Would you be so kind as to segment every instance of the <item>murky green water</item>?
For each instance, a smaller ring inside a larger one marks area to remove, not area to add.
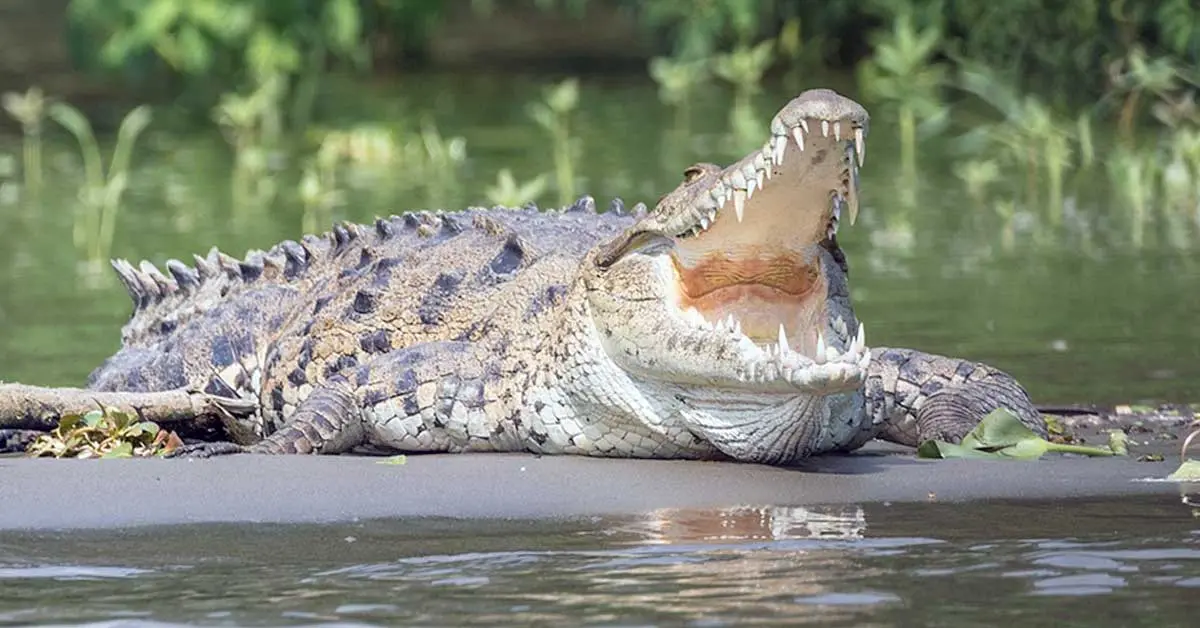
[[[854,296],[873,344],[910,346],[990,361],[1020,377],[1042,402],[1193,401],[1200,376],[1200,269],[1195,248],[1200,239],[1185,219],[1153,213],[1145,220],[1146,242],[1140,247],[1129,245],[1133,215],[1108,183],[1102,163],[1068,182],[1063,226],[1052,227],[1043,208],[1025,201],[1026,183],[1019,172],[1007,173],[980,206],[952,174],[956,147],[948,138],[921,141],[921,178],[910,207],[902,203],[893,127],[885,109],[876,108],[863,178],[866,205],[858,225],[841,232],[851,260]],[[77,152],[66,140],[47,148],[48,189],[40,206],[0,204],[0,379],[45,384],[76,384],[115,347],[130,304],[110,271],[91,278],[79,270],[80,256],[71,245],[72,213],[80,179]],[[487,204],[485,191],[501,168],[510,168],[519,181],[553,169],[548,138],[529,119],[526,108],[547,80],[459,76],[409,78],[403,85],[356,87],[346,99],[347,123],[373,123],[413,130],[423,118],[435,122],[444,137],[463,136],[469,159],[440,185],[401,176],[402,164],[345,176],[339,183],[348,201],[325,218],[366,219],[407,209]],[[205,252],[214,244],[235,255],[301,234],[302,219],[294,178],[281,177],[281,195],[269,210],[230,197],[230,153],[216,132],[186,136],[152,131],[137,146],[131,186],[118,221],[113,255],[159,262]],[[572,123],[578,147],[579,190],[605,204],[615,196],[651,203],[676,184],[681,168],[697,160],[729,160],[747,147],[731,139],[727,92],[715,88],[694,104],[689,121],[680,122],[657,101],[653,85],[629,78],[584,81],[580,107]],[[756,100],[761,130],[777,107],[803,86],[774,86]],[[18,138],[0,139],[0,152],[20,155]],[[994,208],[1014,203],[1017,216],[1007,223]]]
[[[180,623],[218,625],[309,625],[313,624],[714,626],[737,625],[994,625],[1193,626],[1200,598],[1200,523],[1175,497],[1045,503],[925,504],[655,512],[639,518],[524,522],[391,521],[332,526],[212,526],[83,533],[0,534],[0,624],[65,623]]]
[[[1200,584],[1200,525],[1177,500],[1136,500],[1080,503],[789,509],[727,513],[660,513],[638,520],[478,523],[411,521],[316,527],[259,526],[0,536],[0,624],[137,621],[227,624],[334,623],[492,624],[721,625],[747,622],[906,625],[1030,624],[1183,625],[1196,616]],[[1194,401],[1200,374],[1200,274],[1195,227],[1157,208],[1144,222],[1144,244],[1131,245],[1133,220],[1099,166],[1067,182],[1063,223],[1054,227],[1045,208],[1027,202],[1021,176],[1005,177],[979,202],[954,178],[955,144],[944,140],[923,140],[918,185],[899,185],[891,121],[877,109],[863,177],[865,204],[859,224],[841,232],[851,262],[854,297],[872,344],[908,346],[984,360],[1014,373],[1042,403]],[[0,380],[76,386],[116,345],[130,303],[111,273],[92,274],[70,241],[80,166],[65,141],[47,147],[48,187],[39,206],[14,195],[14,176],[0,175]],[[439,185],[403,176],[401,165],[347,174],[340,183],[348,202],[322,218],[366,219],[407,209],[487,204],[484,191],[506,166],[522,181],[553,168],[548,141],[525,114],[540,81],[461,77],[412,77],[399,86],[357,88],[347,100],[347,119],[413,128],[427,116],[445,135],[466,138],[468,159]],[[218,135],[150,132],[137,148],[131,185],[117,227],[114,256],[157,261],[206,252],[214,243],[233,255],[300,235],[303,218],[292,177],[280,177],[281,196],[269,210],[230,196],[230,155]],[[660,105],[648,82],[608,79],[586,81],[574,124],[580,190],[604,204],[614,196],[651,203],[675,184],[683,167],[697,160],[728,160],[746,151],[730,138],[725,92],[705,93],[682,124]],[[757,99],[762,124],[795,91],[776,86]],[[0,153],[20,155],[20,143],[0,137]],[[1011,204],[1017,213],[1007,222],[997,210]]]

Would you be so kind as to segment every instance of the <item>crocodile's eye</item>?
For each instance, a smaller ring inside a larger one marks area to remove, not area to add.
[[[629,229],[604,245],[596,259],[596,267],[607,268],[623,257],[632,253],[639,252],[649,254],[659,253],[670,248],[672,243],[669,238],[658,232],[634,229]]]
[[[704,174],[704,168],[698,163],[687,168],[683,173],[685,183],[690,183]]]

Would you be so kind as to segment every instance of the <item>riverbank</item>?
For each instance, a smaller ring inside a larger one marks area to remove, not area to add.
[[[473,519],[536,519],[610,515],[633,515],[666,508],[722,508],[734,506],[852,504],[892,502],[953,502],[1000,499],[1045,499],[1178,493],[1178,484],[1143,480],[1166,477],[1179,461],[1140,462],[1132,458],[1088,459],[1051,456],[1034,462],[926,461],[886,446],[872,445],[858,454],[818,458],[799,470],[719,462],[619,460],[506,454],[408,456],[404,464],[386,464],[383,458],[348,456],[235,456],[204,460],[61,460],[14,458],[0,459],[0,529],[95,529],[172,524],[213,523],[326,523],[402,517],[443,517]]]

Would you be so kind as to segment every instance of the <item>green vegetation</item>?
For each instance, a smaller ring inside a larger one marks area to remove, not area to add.
[[[1061,241],[1072,228],[1073,213],[1095,202],[1118,206],[1127,246],[1161,245],[1189,247],[1200,230],[1200,115],[1193,96],[1200,85],[1200,9],[1191,0],[1082,2],[903,0],[843,1],[815,5],[779,0],[657,0],[475,0],[463,4],[423,0],[71,0],[70,41],[83,67],[119,82],[143,100],[170,103],[157,111],[198,112],[223,136],[230,153],[229,205],[235,222],[255,221],[281,206],[301,207],[304,231],[320,231],[365,190],[439,207],[462,202],[570,202],[589,181],[579,162],[588,154],[580,106],[588,79],[546,80],[544,91],[527,105],[531,132],[541,129],[547,148],[542,172],[520,173],[499,168],[480,189],[462,190],[459,177],[470,164],[463,137],[442,137],[429,106],[406,112],[400,125],[347,123],[333,113],[356,79],[385,68],[418,67],[439,27],[465,10],[483,16],[514,10],[558,13],[564,19],[588,20],[589,12],[621,10],[635,20],[652,52],[645,69],[675,122],[664,142],[673,153],[705,129],[694,128],[691,114],[717,91],[730,95],[729,120],[715,161],[756,147],[768,113],[781,103],[762,94],[781,82],[789,93],[826,82],[813,77],[829,68],[856,81],[850,91],[874,112],[874,141],[897,142],[895,165],[884,163],[882,174],[892,176],[900,208],[887,217],[887,229],[913,233],[906,210],[932,195],[958,195],[1004,250]],[[19,161],[21,205],[39,208],[49,165],[43,157],[49,117],[79,142],[83,181],[73,230],[78,250],[93,265],[111,252],[123,193],[139,167],[133,143],[150,122],[148,108],[134,107],[114,138],[96,137],[84,115],[36,89],[4,95],[2,105],[25,136]],[[936,138],[956,148],[950,190],[927,183],[935,177],[921,166],[923,141]],[[108,171],[103,168],[100,145],[115,141]],[[5,180],[6,199],[19,183]]]
[[[113,458],[146,457],[161,455],[181,445],[182,441],[174,433],[163,430],[155,423],[140,420],[137,416],[110,408],[95,410],[83,415],[70,415],[62,418],[55,430],[40,436],[28,447],[27,454],[32,457],[81,458]]]
[[[577,79],[569,79],[546,89],[542,99],[531,104],[529,110],[530,116],[548,135],[551,141],[555,178],[557,187],[559,204],[567,205],[577,197],[576,192],[575,162],[578,156],[579,145],[572,137],[569,122],[571,112],[577,108],[579,100],[579,88]]]
[[[918,457],[936,459],[973,458],[1002,460],[1007,459],[1031,460],[1039,458],[1047,453],[1067,453],[1091,456],[1128,456],[1127,436],[1120,430],[1110,431],[1110,442],[1108,447],[1093,447],[1048,441],[1040,437],[1023,423],[1008,409],[999,409],[985,416],[978,426],[965,436],[959,444],[930,440],[922,443],[918,449]]]
[[[85,251],[87,260],[103,260],[108,258],[111,250],[117,215],[122,197],[128,184],[129,168],[133,147],[138,137],[150,122],[150,110],[143,106],[131,110],[123,119],[118,130],[111,160],[106,172],[100,147],[86,117],[76,109],[64,103],[53,103],[48,110],[48,116],[72,134],[79,144],[84,170],[84,182],[79,194],[80,202],[75,222],[74,239],[75,245]]]

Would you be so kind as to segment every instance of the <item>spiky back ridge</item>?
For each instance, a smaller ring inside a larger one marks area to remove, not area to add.
[[[488,229],[497,227],[486,219],[487,212],[539,211],[535,204],[522,208],[471,208],[459,211],[418,211],[376,219],[373,225],[342,222],[321,235],[306,235],[299,241],[285,240],[265,251],[251,250],[240,260],[213,247],[206,256],[194,255],[194,266],[172,258],[165,263],[165,273],[146,259],[135,265],[124,259],[114,259],[112,264],[134,303],[133,314],[122,330],[123,345],[127,347],[150,347],[175,330],[245,290],[272,284],[295,284],[335,275],[343,269],[334,260],[356,243],[370,246],[383,243],[402,232],[413,232],[422,237],[432,237],[440,232],[457,233],[468,227]],[[541,213],[597,212],[591,196],[584,196],[571,205],[557,210],[545,210]],[[611,203],[609,212],[628,214],[619,198]],[[631,213],[643,213],[646,207],[639,203]],[[469,215],[472,225],[463,223]]]

